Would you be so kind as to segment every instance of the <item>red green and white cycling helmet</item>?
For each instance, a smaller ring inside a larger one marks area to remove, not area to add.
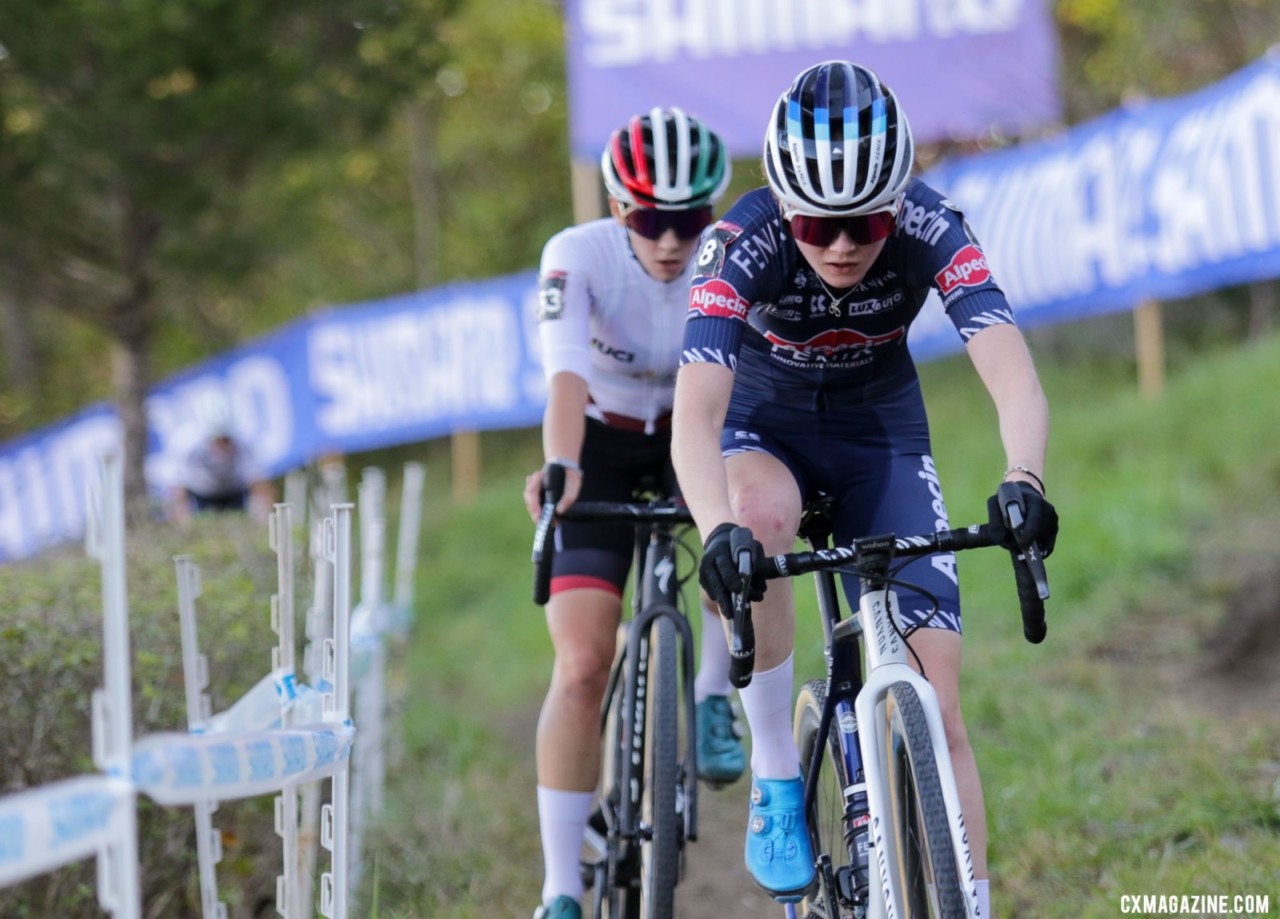
[[[610,197],[632,207],[679,210],[711,206],[725,192],[731,177],[731,165],[721,139],[700,121],[676,107],[666,109],[654,108],[647,114],[633,116],[624,127],[614,131],[604,149],[601,160],[603,178]]]
[[[787,211],[820,216],[858,215],[893,209],[909,179],[915,152],[909,123],[893,94],[871,70],[846,61],[827,61],[801,72],[776,103],[765,140],[763,160],[769,186]]]

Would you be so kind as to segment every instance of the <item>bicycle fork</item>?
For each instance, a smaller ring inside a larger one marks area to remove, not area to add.
[[[675,626],[680,653],[679,664],[683,677],[682,705],[686,724],[692,727],[695,723],[695,706],[692,693],[694,672],[692,631],[688,621],[673,605],[661,603],[649,606],[634,616],[627,635],[626,670],[623,686],[625,711],[634,719],[624,729],[623,759],[620,770],[619,831],[624,838],[636,838],[640,833],[638,809],[643,776],[645,737],[644,717],[649,673],[648,658],[650,651],[649,634],[660,617],[667,617]],[[683,793],[684,837],[689,841],[697,840],[696,744],[688,743],[686,747],[682,769],[684,774]]]
[[[885,835],[892,817],[892,803],[883,765],[889,761],[885,703],[891,686],[902,681],[911,685],[922,704],[939,775],[943,777],[942,790],[957,865],[960,871],[969,916],[977,917],[977,895],[974,868],[936,693],[931,684],[907,664],[904,641],[889,622],[890,610],[898,609],[896,592],[882,588],[862,594],[859,617],[878,626],[877,634],[865,636],[868,671],[854,706],[858,726],[858,741],[862,762],[873,764],[866,776],[866,790],[871,822],[871,841],[879,884],[872,886],[873,897],[881,908],[871,916],[902,915],[903,892],[900,877],[891,870]]]
[[[834,870],[829,854],[824,853],[816,867],[822,878],[821,889],[828,916],[841,916],[840,904],[852,904],[856,918],[867,915],[871,845],[867,789],[859,740],[859,727],[853,704],[860,686],[860,664],[857,637],[859,633],[857,617],[834,623],[829,640],[828,687],[807,775],[818,776],[824,752],[828,749],[830,730],[833,723],[838,727],[837,742],[847,775],[854,777],[854,784],[841,789],[843,804],[843,840],[852,860],[851,865]],[[808,781],[805,790],[805,813],[812,814],[818,781]]]

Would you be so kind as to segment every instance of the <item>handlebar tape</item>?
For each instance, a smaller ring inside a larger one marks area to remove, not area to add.
[[[1045,618],[1044,600],[1049,594],[1042,558],[1038,546],[1033,543],[1024,550],[1011,552],[1011,556],[1023,622],[1024,636],[1029,643],[1037,644],[1043,641],[1047,633]],[[1020,528],[1024,518],[1020,490],[1015,483],[1002,483],[997,492],[997,499],[1006,518],[1015,532]]]
[[[739,527],[730,532],[730,549],[737,564],[743,587],[741,594],[735,594],[733,615],[730,632],[730,682],[738,690],[750,684],[754,670],[755,652],[755,642],[749,597],[750,587],[753,577],[753,538],[750,529]]]
[[[542,510],[536,527],[532,558],[535,569],[533,592],[533,602],[539,606],[544,606],[550,597],[551,565],[554,554],[554,547],[550,542],[554,528],[555,510],[564,491],[565,471],[563,466],[552,463],[545,468],[543,478],[543,501]]]

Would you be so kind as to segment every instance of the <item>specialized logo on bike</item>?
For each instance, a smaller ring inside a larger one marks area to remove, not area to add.
[[[660,592],[665,595],[669,593],[669,586],[671,577],[674,573],[675,567],[671,559],[663,556],[655,567],[655,574],[658,580],[659,588]]]

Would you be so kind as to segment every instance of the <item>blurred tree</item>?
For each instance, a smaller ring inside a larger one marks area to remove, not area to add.
[[[105,332],[112,344],[115,401],[125,426],[126,489],[133,500],[144,496],[143,463],[147,437],[142,403],[152,380],[152,351],[163,308],[177,306],[182,291],[216,280],[222,284],[248,272],[272,240],[254,233],[254,178],[302,153],[375,137],[405,98],[439,69],[439,26],[457,0],[306,0],[285,4],[243,0],[133,0],[106,4],[88,0],[6,0],[0,10],[0,255],[0,287],[8,297],[39,310],[52,306],[88,321]]]
[[[1280,36],[1280,5],[1273,0],[1177,0],[1155,4],[1147,0],[1056,0],[1055,15],[1061,40],[1064,79],[1062,85],[1069,120],[1073,123],[1097,116],[1135,98],[1175,96],[1215,82],[1261,56]]]
[[[554,0],[306,0],[286,5],[237,0],[3,0],[0,17],[0,438],[64,415],[101,394],[99,352],[140,323],[147,359],[138,386],[322,305],[376,299],[418,287],[532,268],[547,237],[572,221],[561,3]],[[1102,114],[1132,95],[1172,96],[1212,82],[1257,57],[1280,32],[1280,5],[1273,0],[1053,0],[1062,42],[1062,83],[1070,123]],[[759,183],[758,162],[736,164],[735,192]]]

